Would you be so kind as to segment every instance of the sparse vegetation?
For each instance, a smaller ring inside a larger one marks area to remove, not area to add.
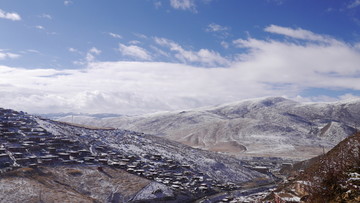
[[[349,193],[348,180],[348,173],[355,170],[355,171],[359,169],[360,165],[360,133],[357,133],[341,142],[328,153],[320,157],[320,161],[308,168],[305,173],[307,180],[311,182],[311,184],[308,189],[309,193],[309,201],[314,202],[329,202],[333,201],[337,202],[336,200],[341,198],[345,193]]]
[[[272,194],[268,196],[265,200],[270,201],[283,198],[281,201],[285,201],[286,197],[283,195],[293,195],[303,202],[329,203],[352,202],[350,203],[360,202],[360,134],[359,132],[342,141],[326,154],[313,158],[313,159],[295,164],[291,169],[283,170],[288,174],[292,174],[285,183],[281,184]],[[305,171],[299,172],[300,169]],[[294,173],[297,169],[298,173]]]
[[[292,174],[297,168],[306,169],[295,178],[277,188],[276,193],[291,193],[301,197],[303,202],[331,203],[340,202],[360,202],[360,133],[356,133],[356,134],[345,139],[327,153],[318,157],[312,159],[299,164],[287,173]],[[298,188],[300,184],[303,190]],[[275,199],[269,196],[268,199]]]
[[[67,174],[71,175],[72,176],[79,176],[83,175],[82,171],[78,169],[70,168],[72,169],[67,169]]]

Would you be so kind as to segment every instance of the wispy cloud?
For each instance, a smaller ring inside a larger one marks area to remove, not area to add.
[[[0,48],[0,60],[13,59],[19,58],[21,56],[18,54],[12,53],[5,50],[1,50]]]
[[[46,28],[42,27],[44,26],[38,25],[34,27],[40,30],[44,30]]]
[[[210,23],[212,24],[209,24],[205,30],[208,32],[211,32],[216,34],[216,36],[223,38],[225,38],[229,36],[229,32],[227,32],[231,29],[229,27],[223,26],[220,25],[215,23]]]
[[[6,12],[0,9],[0,18],[6,19],[8,20],[17,21],[21,20],[21,16],[17,13],[13,12]]]
[[[127,43],[135,45],[137,44],[140,44],[141,42],[137,40],[132,40]]]
[[[169,58],[171,58],[170,54],[167,52],[157,47],[158,46],[151,45],[150,47],[153,51],[154,55],[156,55],[158,57],[164,57],[168,59]]]
[[[33,49],[29,49],[24,52],[26,53],[30,53],[37,54],[41,54],[41,52],[37,50]]]
[[[43,14],[38,16],[41,18],[52,20],[52,16],[48,14]]]
[[[282,5],[285,1],[286,0],[265,0],[269,3],[274,3],[278,5]]]
[[[193,12],[197,12],[195,2],[194,0],[170,0],[170,4],[174,9],[183,10],[188,10]]]
[[[229,64],[229,62],[226,58],[222,57],[219,53],[212,50],[205,49],[201,49],[198,51],[192,51],[186,50],[180,45],[168,39],[162,38],[156,38],[158,37],[154,38],[154,39],[157,44],[168,48],[173,52],[175,53],[175,58],[176,58],[182,62],[187,63],[199,63],[203,65],[212,66],[225,66]]]
[[[146,39],[149,38],[145,35],[140,33],[133,33],[134,35],[135,36],[142,39]]]
[[[73,4],[74,3],[70,0],[65,0],[64,3],[65,7],[66,6]]]
[[[40,25],[37,25],[33,27],[35,28],[43,32],[44,32],[49,35],[56,35],[57,33],[52,31],[48,31],[44,26]]]
[[[215,23],[210,23],[212,24],[209,24],[206,30],[206,31],[211,32],[220,32],[229,30],[229,28],[228,27],[219,25]]]
[[[86,58],[86,60],[89,64],[89,62],[93,62],[95,60],[95,56],[101,54],[101,50],[97,49],[96,47],[92,47],[87,53]]]
[[[84,57],[85,58],[77,61],[72,62],[77,65],[86,65],[88,64],[96,61],[96,56],[101,54],[102,51],[96,48],[97,47],[93,47],[87,51]],[[82,55],[84,54],[80,51],[74,48],[70,47],[68,50],[69,52],[76,53]]]
[[[275,25],[271,25],[267,27],[264,30],[271,33],[284,35],[290,37],[298,39],[315,41],[329,43],[333,43],[338,42],[337,40],[329,36],[324,35],[316,34],[310,31],[299,28],[296,29],[285,27]]]
[[[72,47],[68,48],[69,53],[70,52],[77,53],[82,53],[80,51]]]
[[[118,34],[110,32],[109,33],[108,32],[109,36],[114,37],[112,38],[122,39],[122,36]]]
[[[124,56],[128,56],[134,58],[134,59],[147,60],[151,60],[152,57],[151,56],[144,48],[134,45],[131,45],[127,46],[123,44],[120,43],[119,45],[119,49],[120,53]]]
[[[161,7],[162,5],[161,1],[155,1],[154,4],[155,8],[157,9]]]
[[[223,41],[220,43],[223,48],[228,49],[229,47],[229,43],[224,41]]]
[[[348,6],[349,9],[355,8],[359,6],[360,6],[360,0],[353,0]]]

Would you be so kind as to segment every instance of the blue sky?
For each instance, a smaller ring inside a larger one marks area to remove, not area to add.
[[[5,107],[36,113],[74,112],[91,113],[109,113],[136,114],[160,111],[184,109],[267,96],[282,96],[301,101],[332,101],[360,96],[360,0],[298,0],[162,0],[106,0],[31,0],[27,1],[13,0],[1,0],[0,8],[0,102]]]

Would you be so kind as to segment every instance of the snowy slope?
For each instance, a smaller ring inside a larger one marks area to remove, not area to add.
[[[194,170],[207,175],[214,180],[225,183],[229,182],[238,183],[242,183],[253,180],[257,178],[267,179],[268,176],[249,169],[242,166],[244,163],[237,159],[229,156],[212,152],[196,149],[161,138],[156,136],[136,134],[135,132],[120,130],[92,130],[49,121],[38,120],[39,124],[45,129],[55,135],[63,135],[90,146],[95,145],[104,145],[123,152],[129,154],[142,157],[142,161],[146,162],[150,161],[142,156],[147,155],[161,155],[165,159],[170,159],[182,164],[183,165],[188,165]]]
[[[0,202],[160,202],[190,202],[206,196],[238,189],[244,185],[250,185],[254,186],[272,183],[274,180],[270,173],[261,173],[251,168],[246,160],[242,160],[222,154],[193,148],[160,137],[120,129],[88,128],[45,119],[8,109],[0,109],[0,194]]]
[[[322,148],[329,149],[349,135],[354,133],[356,127],[360,125],[360,100],[352,100],[330,103],[300,103],[280,97],[267,98],[248,100],[219,106],[183,111],[160,113],[141,116],[97,119],[88,117],[84,119],[80,117],[73,117],[72,121],[83,124],[112,127],[137,131],[161,136],[195,147],[216,151],[229,152],[235,154],[246,154],[260,156],[281,156],[309,158],[322,152]],[[68,116],[60,120],[71,121]]]

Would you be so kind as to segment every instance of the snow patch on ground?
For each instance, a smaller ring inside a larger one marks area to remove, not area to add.
[[[167,186],[154,181],[149,184],[139,192],[136,195],[133,199],[134,201],[147,200],[153,200],[161,198],[169,197],[173,197],[174,195],[173,191]]]

